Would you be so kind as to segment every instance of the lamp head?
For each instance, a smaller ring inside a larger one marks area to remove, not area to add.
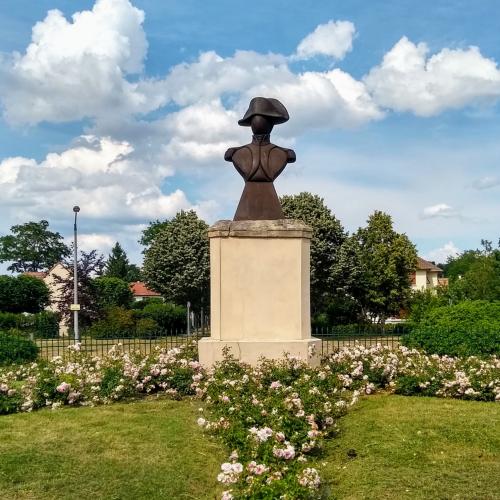
[[[74,206],[73,208],[73,212],[78,213],[80,211],[80,207],[78,206]]]

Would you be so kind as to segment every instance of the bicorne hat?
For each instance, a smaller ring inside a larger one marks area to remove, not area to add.
[[[238,121],[238,124],[242,126],[251,126],[251,118],[256,115],[261,115],[270,118],[273,122],[273,124],[278,124],[283,123],[289,120],[289,116],[287,111],[283,104],[278,100],[273,98],[255,97],[250,102],[249,107],[242,119]]]

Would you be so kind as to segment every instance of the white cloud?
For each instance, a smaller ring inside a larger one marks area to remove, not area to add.
[[[483,56],[478,47],[470,47],[466,50],[445,48],[428,58],[429,49],[424,42],[417,45],[403,36],[384,57],[382,63],[371,70],[364,80],[377,105],[399,111],[410,111],[420,116],[430,116],[435,115],[447,109],[457,108],[494,100],[500,98],[500,71],[497,67],[496,62]]]
[[[78,249],[88,252],[94,250],[98,250],[99,253],[107,254],[111,249],[114,245],[115,241],[111,236],[103,234],[92,233],[88,234],[82,233],[84,234],[78,234],[78,242],[77,240]],[[68,237],[66,242],[71,242],[73,241],[72,237]]]
[[[81,214],[93,227],[99,226],[105,231],[111,224],[134,223],[143,223],[153,219],[172,217],[179,209],[190,208],[191,204],[181,190],[177,189],[166,195],[159,188],[166,175],[171,174],[167,166],[149,161],[147,157],[140,158],[134,157],[134,147],[127,142],[91,136],[81,136],[77,144],[58,154],[51,153],[41,163],[25,158],[8,158],[0,163],[0,188],[2,192],[0,207],[4,221],[11,220],[25,221],[40,218],[52,220],[61,220],[69,214],[73,205],[81,205]]]
[[[171,139],[165,146],[164,150],[168,159],[172,161],[182,162],[188,159],[196,162],[221,161],[225,150],[232,145],[239,144],[248,140],[248,130],[237,126],[237,121],[240,117],[235,111],[225,109],[219,99],[215,99],[209,102],[204,102],[187,106],[177,112],[171,113],[164,119],[162,126]]]
[[[431,261],[438,263],[445,263],[450,256],[453,257],[457,256],[462,250],[458,249],[452,241],[450,241],[442,246],[442,247],[428,251],[424,256],[425,259]]]
[[[324,55],[332,57],[339,60],[343,59],[346,54],[352,50],[352,41],[355,34],[355,27],[353,23],[348,21],[337,21],[331,20],[324,24],[318,25],[314,31],[306,36],[298,45],[295,58],[300,59],[308,59],[317,55]]]
[[[429,206],[424,208],[422,212],[422,218],[432,218],[441,217],[446,218],[461,217],[458,211],[452,207],[444,203],[440,203],[435,205]]]
[[[363,83],[354,79],[351,75],[339,69],[326,72],[307,72],[294,76],[285,82],[274,82],[264,83],[247,90],[245,97],[245,102],[253,95],[277,95],[285,103],[288,110],[293,119],[282,127],[279,133],[298,134],[312,128],[352,128],[374,120],[380,119],[384,116],[378,107],[374,104]]]
[[[9,56],[0,57],[0,89],[5,118],[10,122],[35,124],[44,121],[58,122],[98,116],[112,112],[119,114],[134,112],[146,112],[157,107],[164,100],[155,94],[154,82],[130,83],[125,75],[141,73],[148,45],[142,26],[145,14],[126,0],[97,0],[92,10],[74,13],[70,23],[59,10],[50,10],[43,21],[36,23],[32,31],[32,39],[24,54],[15,53]]]
[[[486,176],[479,179],[477,179],[472,183],[472,187],[479,190],[489,189],[500,185],[500,177],[496,176]]]
[[[278,82],[289,80],[293,75],[288,66],[286,57],[279,54],[262,54],[252,51],[243,51],[237,50],[234,55],[226,58],[220,56],[214,51],[203,52],[196,61],[188,64],[184,63],[174,66],[167,76],[163,84],[170,98],[178,105],[185,106],[201,102],[209,102],[220,97],[225,94],[237,94],[256,85],[264,79]]]

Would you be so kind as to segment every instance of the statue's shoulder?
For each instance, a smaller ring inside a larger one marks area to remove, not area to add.
[[[241,158],[252,157],[252,143],[238,147],[230,148],[226,151],[225,158],[226,161],[233,161],[237,158]]]
[[[291,149],[281,147],[273,144],[269,144],[270,151],[269,152],[270,156],[275,156],[281,159],[286,160],[287,163],[292,163],[296,161],[296,157],[295,152]]]

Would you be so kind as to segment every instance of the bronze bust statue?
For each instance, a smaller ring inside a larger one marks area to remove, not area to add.
[[[270,142],[270,134],[274,125],[286,122],[289,118],[288,112],[281,102],[276,99],[260,97],[256,97],[251,100],[248,110],[238,124],[242,126],[250,126],[253,133],[252,143],[243,146],[230,148],[224,154],[224,160],[232,162],[236,169],[245,180],[245,186],[233,220],[268,220],[285,219],[273,182],[283,170],[287,164],[295,162],[296,156],[293,150],[279,147]]]

